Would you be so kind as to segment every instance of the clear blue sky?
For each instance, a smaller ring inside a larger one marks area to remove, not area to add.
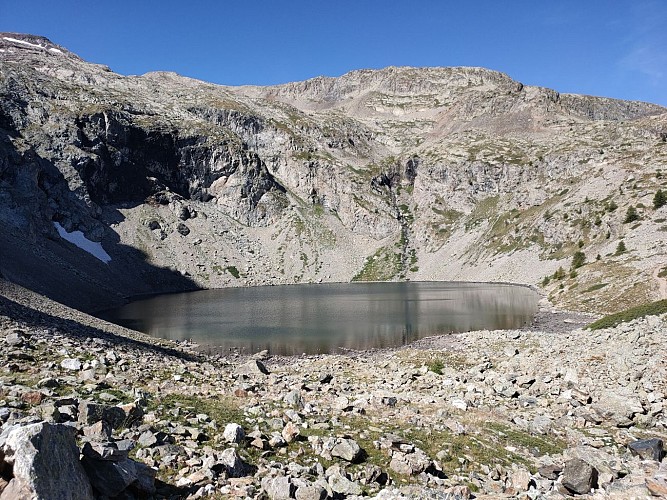
[[[398,65],[421,66],[479,66],[502,71],[525,84],[545,86],[563,91],[653,102],[667,106],[667,0],[486,0],[470,1],[424,0],[336,0],[254,1],[96,0],[0,0],[0,30],[44,35],[90,61],[106,64],[121,74],[140,74],[154,70],[167,70],[219,84],[271,84],[304,79],[320,75],[337,76],[354,69]]]

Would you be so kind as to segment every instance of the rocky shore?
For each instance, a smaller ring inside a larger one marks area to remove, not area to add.
[[[284,498],[309,499],[370,497],[383,498],[567,498],[653,498],[667,495],[667,466],[662,445],[667,435],[665,400],[667,373],[667,317],[648,317],[605,330],[582,330],[585,317],[550,310],[545,304],[534,327],[511,331],[479,331],[433,338],[401,349],[276,359],[264,353],[249,357],[207,355],[190,344],[169,344],[105,323],[2,281],[0,285],[0,498]]]

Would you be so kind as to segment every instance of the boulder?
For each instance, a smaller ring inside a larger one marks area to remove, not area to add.
[[[231,443],[240,443],[245,437],[245,433],[242,427],[235,423],[230,423],[225,426],[225,428],[223,432],[223,436],[226,442]]]
[[[255,359],[252,359],[244,364],[240,365],[237,369],[237,373],[241,374],[254,375],[268,375],[269,372],[265,365],[259,360]]]
[[[5,428],[0,436],[0,453],[5,463],[12,467],[13,478],[0,496],[2,500],[21,498],[54,498],[65,500],[81,500],[94,499],[91,485],[79,461],[79,452],[75,440],[75,429],[66,425],[41,422],[22,426],[13,426]]]
[[[290,477],[279,476],[281,477],[264,477],[261,482],[261,486],[270,500],[286,500],[292,498],[295,491],[295,487],[292,483]]]
[[[419,474],[427,470],[432,464],[431,460],[420,448],[415,448],[414,452],[407,453],[396,451],[392,454],[392,458],[389,465],[391,469],[398,473],[410,476]]]
[[[341,458],[349,462],[356,462],[362,457],[362,451],[359,445],[354,440],[345,438],[339,438],[331,449],[331,456]]]
[[[639,456],[645,460],[650,460],[661,461],[663,454],[663,441],[660,439],[654,438],[652,439],[648,439],[635,441],[628,444],[628,447],[633,455]]]
[[[240,458],[235,448],[227,448],[219,456],[219,462],[224,465],[225,468],[229,477],[236,478],[245,476],[251,473],[252,467]]]
[[[592,488],[597,487],[598,472],[593,466],[582,460],[576,458],[566,461],[562,474],[562,485],[570,492],[577,494],[587,494]]]
[[[117,496],[130,487],[143,495],[151,495],[155,493],[155,479],[156,471],[143,464],[127,458],[119,461],[99,460],[84,455],[81,462],[87,474],[94,489],[102,495],[109,497]]]
[[[78,413],[78,418],[79,422],[85,425],[88,425],[96,423],[102,420],[105,421],[114,429],[118,428],[125,424],[127,420],[127,416],[124,410],[117,406],[110,406],[87,401],[83,401],[79,404]]]

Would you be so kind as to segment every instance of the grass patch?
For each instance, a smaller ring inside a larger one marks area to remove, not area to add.
[[[225,268],[225,271],[232,275],[234,278],[238,279],[240,276],[240,274],[238,270],[235,266],[229,266]]]
[[[444,362],[440,358],[436,358],[432,360],[427,364],[427,366],[428,370],[439,375],[442,375],[442,371],[445,366]]]
[[[206,414],[220,426],[229,423],[237,423],[241,426],[245,419],[243,412],[233,400],[219,396],[214,399],[198,396],[178,394],[170,394],[157,399],[153,399],[149,405],[149,410],[156,410],[162,408],[163,411],[175,408],[180,408],[193,415],[200,414]]]
[[[382,247],[371,256],[367,258],[362,269],[352,278],[352,281],[388,281],[400,274],[401,270],[402,259],[400,253],[396,253],[389,247]]]
[[[631,321],[635,319],[651,315],[659,315],[667,312],[667,299],[649,303],[627,309],[604,317],[588,325],[587,329],[594,330],[614,327],[622,323]]]
[[[609,284],[607,283],[600,283],[598,284],[592,285],[592,286],[582,292],[583,293],[588,293],[596,291],[601,289],[607,286]]]

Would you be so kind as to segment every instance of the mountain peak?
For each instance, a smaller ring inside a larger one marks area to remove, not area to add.
[[[25,53],[42,54],[48,54],[56,56],[61,56],[65,55],[79,59],[77,56],[65,48],[54,43],[45,37],[37,35],[8,32],[0,32],[0,54],[5,55],[24,55]]]

